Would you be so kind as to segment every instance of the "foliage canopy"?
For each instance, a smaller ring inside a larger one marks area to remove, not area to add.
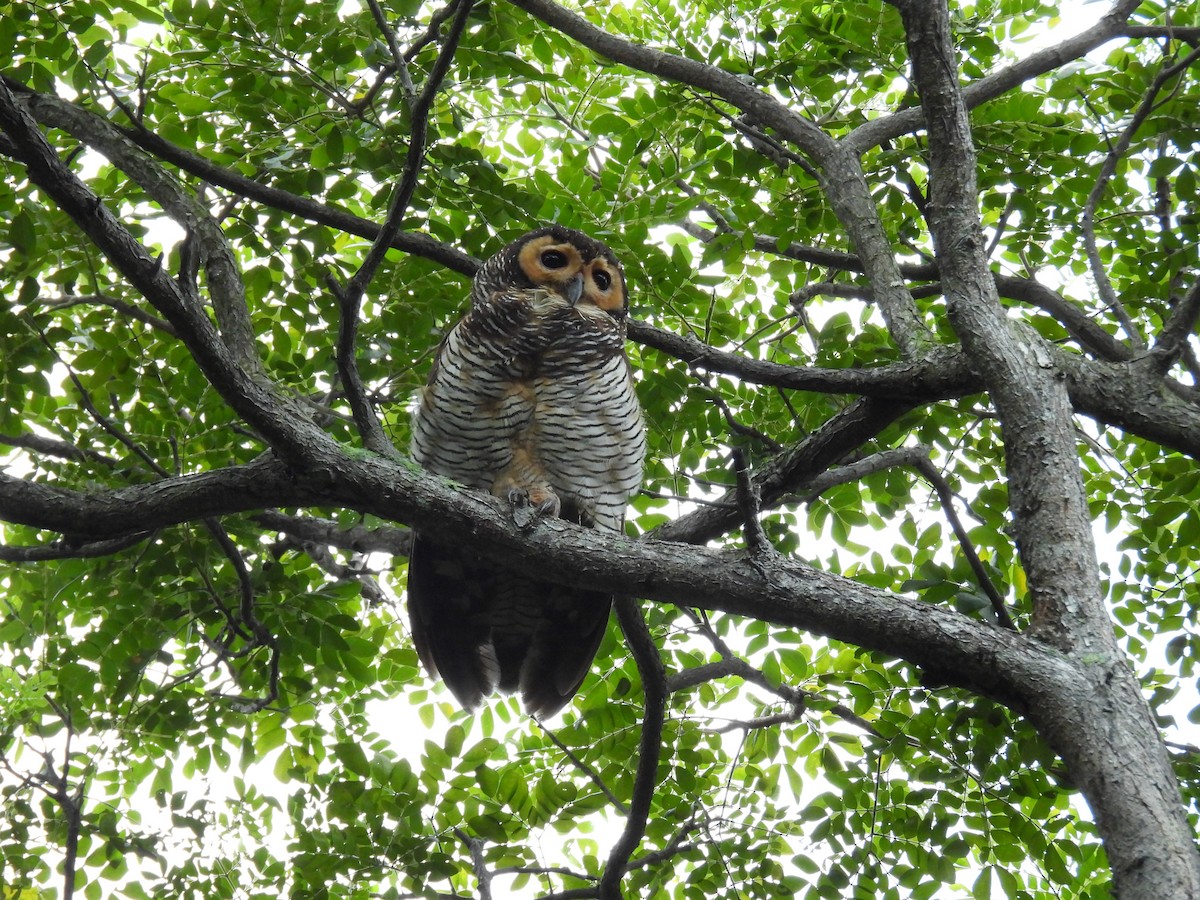
[[[546,0],[429,2],[0,2],[0,223],[0,591],[0,898],[52,895],[66,880],[85,897],[615,896],[676,897],[1107,897],[1139,839],[1100,772],[1147,766],[1180,826],[1159,850],[1194,878],[1200,759],[1195,747],[1200,469],[1197,51],[1196,3],[1087,5],[1063,23],[1050,2],[996,0],[956,6],[946,19],[959,71],[941,96],[921,53],[938,51],[939,4],[659,1],[588,5],[574,16]],[[552,220],[605,239],[623,260],[633,291],[632,355],[652,445],[645,488],[629,509],[629,536],[658,538],[620,545],[567,531],[505,532],[502,514],[364,446],[337,360],[338,324],[406,169],[417,177],[357,315],[356,369],[393,445],[407,448],[408,398],[424,381],[437,340],[460,313],[477,262],[523,231]],[[449,534],[638,595],[662,670],[612,628],[576,701],[557,722],[532,722],[507,698],[467,716],[418,667],[401,610],[409,523]],[[1068,453],[1036,431],[1038,397],[1062,394]],[[973,144],[942,140],[919,106],[951,113],[969,107]],[[1090,714],[1081,695],[1162,730],[1175,780],[1156,730],[1119,748],[1126,721]],[[71,184],[67,169],[158,262],[149,267]],[[653,783],[635,766],[653,747],[653,693],[666,695]],[[982,282],[963,276],[955,254],[972,244],[988,257]],[[1077,480],[1092,530],[1061,513]],[[363,488],[386,463],[396,496]],[[999,359],[1010,345],[1030,351],[1010,377]],[[1095,589],[1054,581],[1078,563]],[[64,171],[37,154],[34,122]],[[315,423],[338,453],[292,426]],[[1003,310],[986,328],[973,311]]]

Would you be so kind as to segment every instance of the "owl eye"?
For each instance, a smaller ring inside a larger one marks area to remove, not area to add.
[[[612,283],[612,278],[608,273],[602,270],[595,270],[592,276],[595,283],[601,291],[607,291],[610,287]]]
[[[566,254],[556,250],[546,250],[540,254],[540,262],[548,269],[557,269],[562,268],[567,265],[568,261]]]

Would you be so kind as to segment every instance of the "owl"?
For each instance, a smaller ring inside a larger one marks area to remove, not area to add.
[[[582,526],[612,532],[622,530],[626,503],[639,489],[646,446],[643,422],[625,349],[628,297],[622,268],[608,246],[577,231],[553,225],[523,235],[486,262],[477,273],[470,294],[470,309],[441,343],[427,384],[419,394],[412,421],[412,455],[426,470],[498,497],[524,526],[541,517],[559,517]],[[417,534],[409,558],[408,601],[413,639],[422,662],[432,674],[439,674],[460,703],[470,710],[495,689],[520,693],[527,712],[549,717],[571,700],[586,674],[606,630],[612,598],[604,592],[543,581],[480,558],[468,544],[447,544]]]

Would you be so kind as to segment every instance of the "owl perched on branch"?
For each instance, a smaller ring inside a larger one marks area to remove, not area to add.
[[[425,469],[494,495],[511,506],[521,524],[539,516],[556,516],[589,528],[621,531],[627,501],[640,487],[646,443],[642,418],[624,348],[628,299],[622,267],[608,246],[574,230],[552,225],[523,235],[486,262],[473,280],[470,310],[444,339],[412,419],[412,454]],[[528,713],[548,717],[570,701],[588,671],[607,624],[612,597],[602,592],[543,581],[479,558],[470,546],[440,543],[417,534],[409,560],[408,603],[415,645],[427,670],[440,675],[463,707],[475,708],[492,690],[519,691]]]

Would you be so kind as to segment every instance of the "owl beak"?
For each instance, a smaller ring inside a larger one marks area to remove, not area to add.
[[[565,296],[571,306],[575,306],[582,295],[584,282],[583,277],[581,273],[577,273],[565,284]]]

